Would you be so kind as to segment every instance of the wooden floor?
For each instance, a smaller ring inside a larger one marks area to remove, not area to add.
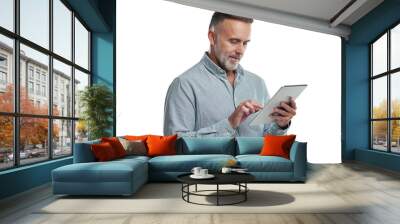
[[[226,223],[233,224],[244,223],[248,224],[271,223],[302,223],[306,224],[319,223],[365,223],[400,224],[400,174],[391,172],[357,163],[346,163],[344,164],[320,165],[310,165],[307,183],[316,183],[333,192],[349,203],[353,201],[366,203],[367,205],[361,213],[353,214],[242,214],[129,214],[34,214],[35,209],[53,200],[49,184],[0,202],[0,223],[25,223],[29,224],[72,223],[79,223],[127,224],[132,223],[145,224],[177,224],[182,223],[215,224]]]

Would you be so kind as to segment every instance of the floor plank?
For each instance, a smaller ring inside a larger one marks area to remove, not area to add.
[[[302,223],[306,224],[321,223],[333,224],[338,223],[343,224],[386,223],[400,224],[400,174],[358,163],[349,162],[341,164],[310,164],[307,183],[316,183],[350,203],[358,203],[363,206],[360,214],[39,214],[33,213],[37,208],[57,199],[51,193],[50,185],[46,185],[4,200],[0,201],[0,223],[31,224],[65,224],[69,223],[80,224],[106,224],[178,224],[182,223],[197,224],[220,224],[224,223],[235,224],[260,224],[264,223],[275,224],[282,223],[295,224]]]

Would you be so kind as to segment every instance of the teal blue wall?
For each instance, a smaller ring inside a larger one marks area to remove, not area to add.
[[[104,20],[108,27],[108,32],[92,32],[92,64],[91,68],[93,73],[92,80],[93,83],[99,83],[104,84],[109,87],[112,91],[114,95],[114,107],[115,109],[116,101],[115,81],[116,77],[115,74],[116,68],[115,69],[116,48],[116,2],[107,0],[99,0],[97,5],[100,12],[104,19]],[[109,128],[109,133],[115,137],[116,112],[114,108],[113,118],[109,118],[113,120],[113,126]]]
[[[114,37],[113,33],[92,33],[92,39],[91,37],[92,43],[92,83],[98,83],[103,84],[109,87],[112,91],[114,96],[116,92],[114,88],[114,67],[115,67],[113,59],[114,57]],[[115,135],[115,124],[112,128],[111,126],[108,131],[110,135]],[[115,120],[115,108],[114,111],[114,115],[111,119]],[[115,96],[114,100],[115,103]]]
[[[92,60],[91,69],[93,74],[92,79],[92,83],[103,83],[110,87],[113,92],[115,92],[115,18],[115,0],[66,0],[85,22],[92,32],[92,39],[91,37],[92,49],[91,54]],[[72,163],[72,157],[50,161],[0,172],[0,199],[16,194],[47,183],[51,181],[51,171],[56,168],[62,166]],[[114,126],[109,128],[111,133],[115,132],[115,110],[114,112]]]
[[[26,166],[10,170],[0,172],[0,184],[1,188],[0,193],[0,199],[22,192],[38,186],[42,185],[51,181],[51,171],[56,168],[62,166],[67,165],[72,163],[72,157],[57,160],[49,161],[43,163]]]
[[[351,27],[352,32],[348,41],[342,40],[343,57],[342,59],[344,68],[343,70],[344,86],[343,93],[345,97],[343,115],[344,120],[342,129],[343,139],[342,156],[343,160],[356,160],[383,167],[389,169],[398,170],[400,161],[398,156],[392,155],[389,160],[387,154],[383,155],[379,152],[369,150],[369,131],[370,127],[369,120],[369,107],[370,103],[369,92],[369,49],[368,44],[393,25],[400,22],[400,0],[386,0],[372,11],[361,19]],[[397,160],[397,164],[392,162]]]

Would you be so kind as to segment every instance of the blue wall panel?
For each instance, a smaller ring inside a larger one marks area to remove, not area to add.
[[[93,83],[100,83],[104,84],[113,90],[113,86],[114,82],[113,77],[114,68],[113,59],[113,33],[92,33],[92,59],[93,67],[92,65],[93,79]]]
[[[92,83],[98,83],[103,84],[109,87],[115,96],[114,81],[114,37],[113,33],[92,33],[92,78]],[[114,127],[110,127],[109,132],[113,136],[115,128],[114,130],[115,125],[112,126]],[[113,117],[109,119],[115,119],[115,115]]]
[[[368,56],[368,45],[350,45],[346,44],[345,49],[346,77],[345,85],[347,96],[346,94],[345,119],[346,119],[345,126],[346,130],[345,143],[345,149],[342,153],[343,160],[354,160],[354,148],[359,147],[368,148],[369,118],[369,105],[368,64],[369,63]]]
[[[72,159],[72,157],[61,159],[60,160],[48,161],[43,163],[26,166],[11,170],[8,170],[0,172],[0,199],[22,192],[38,186],[42,185],[51,181],[51,171],[56,168],[62,166],[67,165],[72,163]]]

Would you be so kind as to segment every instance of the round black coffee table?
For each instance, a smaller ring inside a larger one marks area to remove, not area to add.
[[[237,204],[247,200],[247,193],[249,190],[246,184],[255,180],[255,178],[253,175],[246,173],[231,173],[225,174],[219,173],[213,174],[215,177],[211,179],[194,179],[190,177],[191,173],[186,174],[178,175],[177,180],[183,184],[181,189],[182,193],[182,199],[187,202],[190,203],[202,205],[218,205],[216,206]],[[216,197],[216,204],[207,204],[197,203],[189,200],[192,195],[197,196],[212,197]],[[221,197],[228,197],[231,196],[241,196],[239,200],[229,203],[220,203]],[[198,190],[196,185],[216,185],[216,190]],[[238,190],[226,190],[220,189],[220,185],[234,185],[238,186]],[[190,191],[190,186],[195,185],[195,191]],[[204,193],[215,192],[215,194],[206,194]]]

